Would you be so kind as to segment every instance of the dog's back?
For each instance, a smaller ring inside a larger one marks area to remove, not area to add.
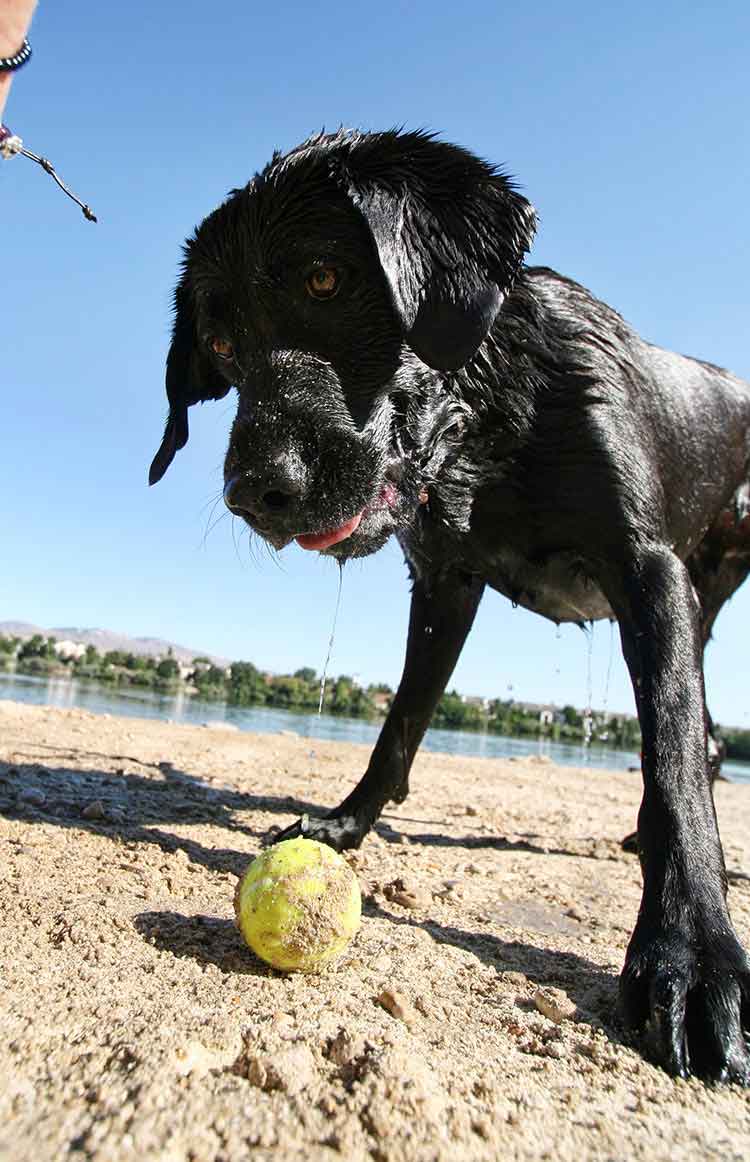
[[[547,325],[561,336],[557,348],[564,380],[566,376],[587,378],[593,387],[583,397],[588,422],[604,445],[616,440],[613,458],[622,468],[624,481],[632,462],[635,480],[644,462],[658,478],[664,500],[666,527],[683,559],[738,492],[744,495],[750,475],[750,384],[725,369],[698,359],[676,353],[644,340],[617,312],[590,293],[585,287],[544,267],[527,267],[522,276],[542,305]],[[721,446],[716,445],[716,432],[721,432]]]

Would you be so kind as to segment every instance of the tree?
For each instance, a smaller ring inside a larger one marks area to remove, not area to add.
[[[230,668],[228,688],[228,700],[233,703],[241,705],[263,704],[267,701],[268,689],[264,677],[252,663],[246,662],[233,662]]]
[[[21,661],[33,658],[39,658],[47,660],[52,660],[56,658],[54,646],[57,639],[50,637],[45,640],[41,634],[35,634],[21,645],[18,654],[18,659]]]
[[[286,707],[300,707],[305,705],[309,688],[300,678],[296,676],[274,676],[268,686],[268,700],[271,705]]]
[[[454,690],[442,696],[433,718],[433,725],[449,729],[478,729],[483,727],[485,723],[484,715],[480,706],[465,702],[458,691]]]
[[[169,656],[160,661],[156,667],[156,674],[159,679],[165,681],[171,681],[179,678],[180,674],[179,666],[173,657]]]

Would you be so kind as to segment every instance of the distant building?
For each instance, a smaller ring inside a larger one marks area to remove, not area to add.
[[[552,704],[542,704],[514,701],[513,705],[519,709],[524,713],[530,715],[537,715],[540,725],[547,727],[564,721],[561,710]]]
[[[86,645],[82,643],[69,640],[59,640],[54,643],[54,653],[62,660],[78,660],[84,657],[86,653]]]
[[[461,701],[466,705],[478,708],[481,710],[486,711],[489,706],[489,699],[478,696],[462,696]]]

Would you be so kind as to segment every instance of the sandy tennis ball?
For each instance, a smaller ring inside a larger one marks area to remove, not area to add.
[[[261,853],[250,865],[240,880],[235,895],[235,910],[240,930],[253,952],[273,967],[286,971],[316,972],[342,953],[359,927],[361,914],[361,896],[356,876],[343,858],[331,848],[314,840],[298,838],[283,841]]]

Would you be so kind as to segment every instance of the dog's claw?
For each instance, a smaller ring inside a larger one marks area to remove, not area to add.
[[[621,849],[625,852],[635,854],[637,855],[639,851],[638,840],[638,832],[634,831],[623,838],[621,842]]]
[[[310,826],[309,814],[305,813],[293,824],[281,830],[274,829],[269,833],[268,840],[269,845],[274,845],[282,841],[303,837],[307,837]]]
[[[329,846],[338,852],[351,848],[358,847],[369,829],[369,825],[363,823],[352,815],[336,815],[332,813],[329,817],[312,819],[306,813],[295,823],[271,836],[269,842],[275,844],[284,840],[302,837],[313,839]]]
[[[744,951],[730,930],[714,941],[661,936],[632,945],[620,982],[621,1003],[626,1023],[634,1032],[641,1034],[650,1056],[673,1077],[687,1078],[693,1075],[708,1081],[750,1085],[750,968]]]

